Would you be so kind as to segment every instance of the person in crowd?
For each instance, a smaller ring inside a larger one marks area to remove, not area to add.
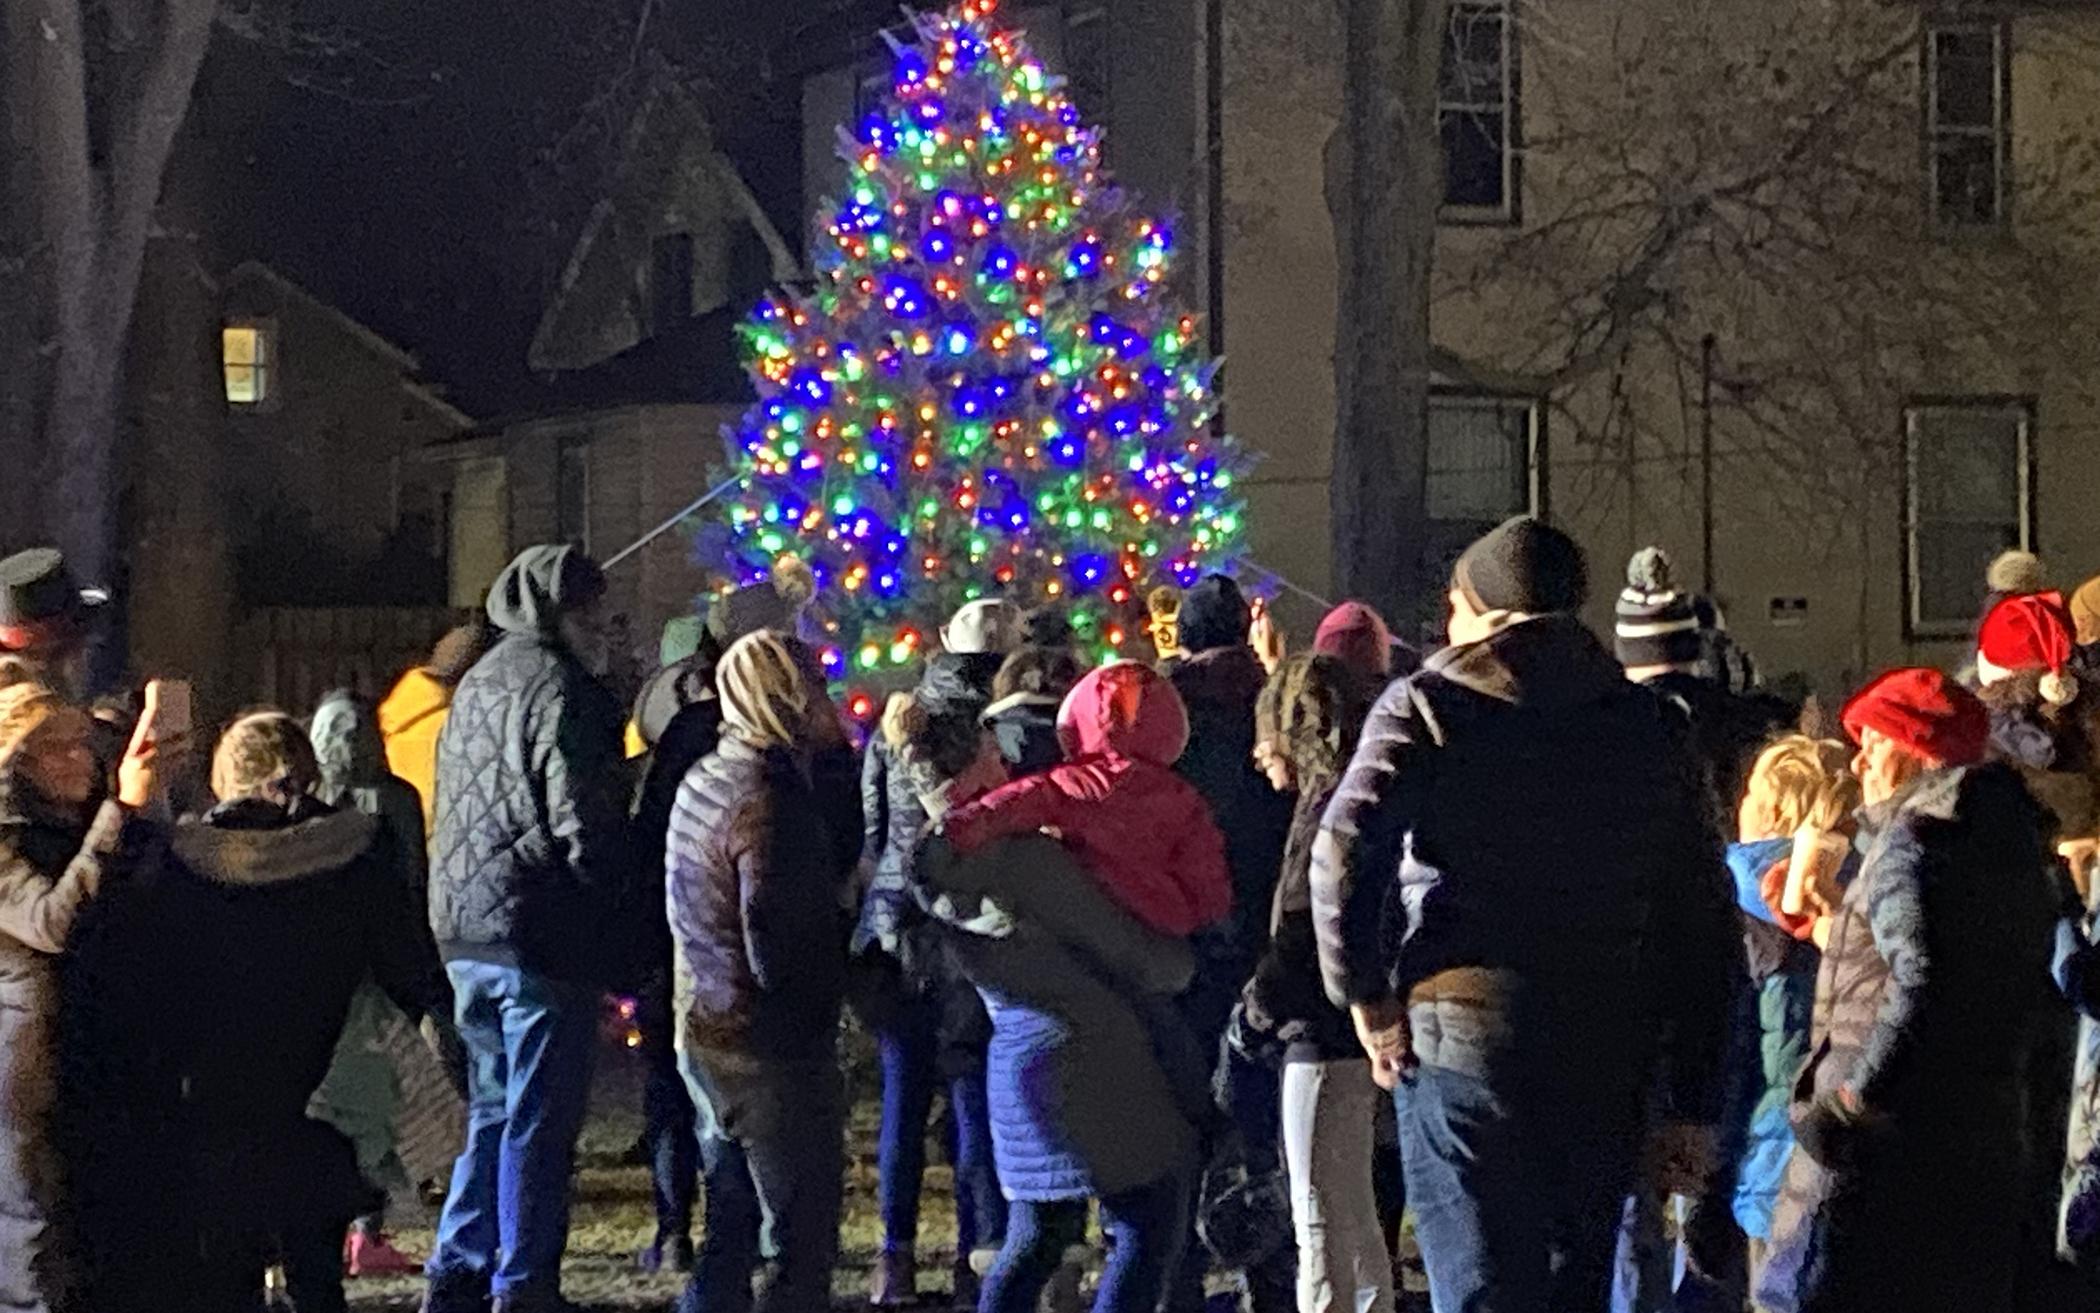
[[[1785,897],[1795,863],[1796,835],[1806,827],[1815,833],[1849,836],[1860,787],[1849,771],[1850,751],[1841,743],[1792,734],[1770,744],[1754,762],[1739,809],[1737,838],[1725,855],[1735,886],[1759,1020],[1756,1060],[1759,1084],[1746,1115],[1733,1202],[1733,1216],[1748,1240],[1747,1271],[1752,1286],[1760,1274],[1785,1165],[1796,1144],[1788,1115],[1794,1077],[1807,1057],[1819,954],[1816,933],[1858,870],[1857,854],[1847,854],[1829,874],[1801,869],[1795,899]]]
[[[713,631],[704,631],[693,655],[667,668],[641,696],[634,719],[648,749],[647,767],[633,815],[632,836],[637,884],[643,892],[637,901],[636,1023],[645,1064],[643,1141],[651,1182],[657,1233],[636,1260],[642,1271],[691,1272],[695,1258],[692,1230],[701,1159],[698,1115],[687,1090],[676,1052],[676,1019],[672,996],[674,948],[668,920],[664,881],[667,838],[678,790],[691,769],[720,746],[722,711],[715,684],[722,648]]]
[[[950,814],[942,825],[943,838],[964,858],[998,840],[1053,829],[1111,900],[1154,933],[1183,938],[1221,923],[1231,910],[1231,892],[1223,838],[1200,794],[1171,768],[1189,738],[1187,713],[1170,683],[1149,666],[1120,661],[1091,672],[1076,684],[1060,713],[1059,728],[1067,760],[1048,771],[1012,782]]]
[[[586,555],[571,546],[540,546],[522,551],[493,585],[486,611],[504,637],[461,679],[439,746],[438,806],[430,887],[430,920],[455,991],[458,1029],[471,1061],[467,1145],[457,1164],[428,1269],[430,1313],[483,1309],[491,1298],[507,1313],[559,1307],[560,1260],[568,1230],[569,1180],[593,1064],[599,993],[619,949],[619,902],[631,875],[626,834],[628,786],[621,752],[621,707],[599,678],[608,661],[602,614],[604,574]]]
[[[211,760],[212,809],[175,830],[165,877],[121,906],[94,958],[112,1032],[103,1050],[121,1055],[115,1097],[169,1128],[167,1180],[126,1181],[156,1222],[111,1238],[134,1261],[98,1307],[111,1311],[170,1309],[209,1313],[255,1305],[268,1267],[280,1264],[300,1310],[341,1311],[345,1228],[372,1195],[349,1141],[308,1114],[361,985],[372,980],[413,1023],[442,1016],[452,1000],[428,930],[415,922],[411,892],[383,826],[355,809],[336,810],[313,795],[323,778],[305,728],[282,712],[266,710],[240,716],[221,737]],[[135,1262],[159,1245],[184,1258],[179,1269]],[[184,1006],[166,1007],[168,983],[180,982]]]
[[[2071,665],[2074,675],[2082,680],[2100,680],[2100,575],[2083,582],[2069,597],[2067,607],[2073,621],[2075,644]]]
[[[408,1192],[440,1177],[457,1155],[456,1128],[465,1118],[454,1077],[434,1062],[425,1044],[375,982],[368,982],[355,997],[331,1066],[309,1112],[333,1125],[354,1143],[365,1179],[390,1195]],[[324,695],[308,727],[320,774],[314,797],[331,808],[358,811],[376,821],[380,855],[411,901],[413,932],[428,940],[426,825],[416,790],[388,770],[380,727],[371,705],[346,689]],[[385,1212],[382,1208],[357,1217],[345,1251],[345,1273],[352,1277],[396,1275],[416,1270],[418,1265],[394,1246],[385,1233]],[[450,1002],[432,1019],[451,1044]],[[428,1146],[438,1153],[415,1153],[414,1146]]]
[[[1630,679],[1658,697],[1677,714],[1704,778],[1707,807],[1716,836],[1732,833],[1746,775],[1761,746],[1790,720],[1784,705],[1757,692],[1750,661],[1727,634],[1719,608],[1709,599],[1676,587],[1673,562],[1661,548],[1649,546],[1632,556],[1616,607],[1615,652]],[[1734,1132],[1750,1097],[1748,1047],[1755,1025],[1749,996],[1734,1000],[1732,1031],[1739,1051],[1731,1069],[1745,1078],[1731,1090],[1713,1177],[1685,1193],[1676,1255],[1665,1236],[1666,1195],[1644,1180],[1628,1200],[1615,1283],[1614,1308],[1620,1313],[1666,1313],[1676,1303],[1690,1304],[1702,1298],[1738,1303],[1747,1283],[1747,1240],[1733,1220],[1731,1174],[1739,1149]],[[1665,1106],[1662,1120],[1676,1120]]]
[[[1412,674],[1420,665],[1420,655],[1395,638],[1383,617],[1368,604],[1347,600],[1333,608],[1322,619],[1315,632],[1311,650],[1316,654],[1335,657],[1344,663],[1367,689],[1382,689],[1391,678]]]
[[[65,1230],[76,1209],[60,1192],[60,969],[86,906],[150,859],[155,823],[145,814],[160,795],[161,764],[150,717],[139,720],[115,775],[116,791],[105,799],[88,717],[46,686],[25,680],[0,689],[0,1107],[8,1110],[0,1120],[0,1308],[38,1313],[69,1309],[82,1275],[81,1237]]]
[[[710,1226],[682,1309],[687,1313],[748,1309],[762,1226],[778,1251],[777,1271],[759,1305],[770,1313],[822,1313],[830,1308],[831,1273],[839,1243],[845,1106],[836,1042],[846,983],[845,902],[862,835],[852,753],[808,651],[788,637],[763,631],[741,639],[725,652],[717,675],[724,729],[720,746],[689,772],[678,793],[668,837],[666,880],[676,963],[679,1056],[693,1097],[718,1129],[705,1143]]]
[[[451,629],[437,641],[426,661],[404,673],[381,702],[377,711],[388,771],[415,789],[426,828],[434,824],[438,744],[456,686],[494,641],[494,629],[482,618]]]
[[[2069,904],[2059,925],[2052,973],[2063,997],[2076,1009],[2079,1019],[2055,1231],[2056,1257],[2090,1285],[2100,1278],[2100,948],[2100,880],[2095,880],[2090,857],[2076,873],[2078,898]]]
[[[1268,674],[1249,638],[1254,611],[1232,579],[1213,574],[1198,581],[1182,598],[1178,621],[1179,643],[1187,655],[1169,667],[1170,678],[1189,710],[1189,745],[1176,767],[1203,797],[1225,838],[1231,876],[1231,912],[1226,921],[1197,938],[1198,976],[1183,1000],[1183,1011],[1205,1052],[1217,1052],[1232,1010],[1261,953],[1291,814],[1290,800],[1271,788],[1254,763],[1254,707]],[[1259,1168],[1280,1159],[1279,1089],[1267,1088],[1249,1072],[1250,1079],[1233,1082],[1231,1119],[1250,1167]],[[1277,1260],[1245,1275],[1255,1313],[1273,1313],[1291,1306],[1296,1283],[1287,1246]],[[1202,1303],[1202,1249],[1192,1239],[1172,1300],[1173,1313],[1192,1313]]]
[[[1355,745],[1376,687],[1363,670],[1340,657],[1315,653],[1289,659],[1263,691],[1288,786],[1297,790],[1294,811],[1272,914],[1270,943],[1241,1000],[1241,1026],[1265,1044],[1282,1047],[1282,1125],[1296,1239],[1299,1313],[1392,1313],[1393,1271],[1374,1179],[1376,1113],[1380,1097],[1346,1012],[1328,1001],[1323,988],[1310,896],[1313,840]]]
[[[991,730],[1009,774],[1017,777],[1038,773],[1058,764],[1063,756],[1057,733],[1057,714],[1065,698],[1086,671],[1069,644],[1058,646],[1025,646],[1008,657],[993,680],[993,699],[983,713],[984,724]]]
[[[1315,841],[1311,900],[1329,999],[1347,1007],[1380,1084],[1396,1086],[1407,1190],[1436,1307],[1601,1310],[1609,1300],[1615,1231],[1645,1132],[1643,1106],[1661,1035],[1675,1125],[1657,1140],[1692,1159],[1720,1116],[1727,1027],[1744,972],[1718,840],[1707,821],[1698,773],[1664,704],[1638,690],[1575,615],[1587,593],[1582,552],[1563,532],[1522,516],[1494,529],[1459,556],[1450,588],[1449,646],[1380,697]]]
[[[2051,811],[2056,839],[2074,841],[2100,835],[2100,758],[2092,738],[2100,728],[2100,683],[2087,690],[2072,670],[2076,646],[2074,622],[2057,593],[2028,593],[2009,597],[1994,606],[1980,627],[1974,667],[1976,690],[1991,717],[1991,755],[2018,768],[2034,795]]]
[[[1021,646],[1068,650],[1075,647],[1077,639],[1069,613],[1064,607],[1051,604],[1036,607],[1025,612],[1022,619]]]
[[[1222,894],[1227,879],[1218,837],[1199,805],[1173,801],[1176,782],[1162,763],[1179,754],[1187,715],[1167,682],[1145,666],[1120,662],[1090,673],[1072,690],[1059,717],[1070,761],[1045,774],[1021,780],[950,813],[913,870],[919,902],[942,928],[943,942],[987,1004],[992,1023],[987,1075],[998,1178],[1011,1207],[1005,1244],[983,1285],[981,1313],[1027,1313],[1085,1236],[1088,1200],[1099,1200],[1111,1245],[1095,1308],[1101,1313],[1152,1313],[1187,1240],[1204,1064],[1188,1043],[1172,1000],[1190,981],[1194,965],[1186,936],[1156,926],[1202,924],[1167,887],[1210,884]],[[1132,856],[1111,874],[1091,866],[1114,825],[1085,813],[1139,793],[1129,776],[1153,777],[1150,829],[1126,834],[1125,844],[1152,854],[1150,866],[1197,863],[1197,871],[1163,875],[1160,893],[1141,902],[1118,883]]]
[[[878,1184],[885,1237],[870,1292],[874,1304],[886,1306],[916,1299],[916,1246],[928,1123],[945,1068],[960,1148],[969,1147],[972,1160],[958,1165],[970,1206],[959,1209],[960,1256],[956,1278],[966,1286],[976,1279],[968,1256],[995,1247],[1004,1231],[999,1202],[982,1190],[992,1175],[985,1148],[990,1133],[981,1108],[983,1021],[973,995],[947,976],[916,931],[921,922],[909,894],[911,864],[927,826],[927,800],[978,760],[997,673],[1021,641],[1024,617],[1011,603],[982,598],[960,608],[941,630],[943,650],[931,657],[916,689],[893,700],[863,762],[862,789],[864,828],[862,864],[870,873],[851,947],[857,973],[856,1005],[875,1038],[884,1095],[878,1145]]]
[[[85,697],[86,667],[94,622],[109,600],[105,590],[81,587],[57,549],[34,548],[0,559],[0,652],[18,660],[38,682],[69,697]]]
[[[2059,903],[2051,883],[2048,817],[2008,765],[1987,763],[1989,713],[1974,695],[1937,670],[1890,671],[1868,684],[1842,712],[1862,789],[1863,865],[1835,914],[1817,981],[1812,1056],[1797,1083],[1793,1122],[1800,1143],[1787,1168],[1758,1301],[1778,1313],[1865,1313],[1928,1308],[2011,1309],[2032,1159],[2026,1082],[2042,999],[2033,981],[2046,970]]]

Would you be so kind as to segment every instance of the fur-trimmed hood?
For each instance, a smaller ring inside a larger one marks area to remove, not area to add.
[[[174,832],[173,853],[185,868],[211,883],[239,887],[261,887],[288,883],[345,869],[371,851],[379,830],[372,818],[348,810],[283,821],[272,827],[258,812],[268,804],[237,803],[216,808],[204,818],[183,821]]]

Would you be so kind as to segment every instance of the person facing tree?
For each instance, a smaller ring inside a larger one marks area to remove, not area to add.
[[[1695,768],[1664,706],[1626,681],[1620,667],[1575,616],[1586,595],[1586,563],[1566,534],[1524,517],[1489,532],[1458,558],[1450,590],[1449,646],[1380,697],[1315,841],[1311,903],[1328,997],[1349,1009],[1377,1079],[1396,1092],[1408,1194],[1436,1307],[1598,1310],[1608,1301],[1614,1238],[1646,1128],[1641,1110],[1660,1035],[1667,1035],[1672,1108],[1709,1128],[1719,1119],[1728,1008],[1744,971],[1726,878]]]
[[[569,1178],[585,1108],[596,1035],[598,996],[623,942],[620,905],[631,876],[626,831],[628,790],[621,750],[622,708],[600,679],[609,657],[601,613],[606,582],[598,565],[572,546],[538,546],[522,551],[492,586],[486,611],[504,637],[460,680],[441,739],[430,895],[431,924],[457,996],[457,1023],[470,1058],[470,1123],[428,1269],[430,1313],[482,1309],[492,1297],[503,1313],[531,1313],[559,1306],[559,1265],[568,1231]]]

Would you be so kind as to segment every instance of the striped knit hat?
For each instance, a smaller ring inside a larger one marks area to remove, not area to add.
[[[1694,596],[1675,588],[1671,560],[1660,547],[1648,546],[1635,553],[1628,564],[1626,588],[1620,593],[1616,606],[1615,651],[1620,663],[1629,668],[1663,666],[1692,667],[1700,660],[1702,645]]]

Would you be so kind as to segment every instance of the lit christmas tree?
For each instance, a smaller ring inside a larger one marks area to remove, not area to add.
[[[719,553],[729,585],[761,580],[788,554],[808,562],[831,643],[824,658],[835,679],[873,673],[917,659],[933,627],[964,602],[986,595],[1067,606],[1078,634],[1103,654],[1140,650],[1145,587],[1230,567],[1241,537],[1242,508],[1233,487],[1244,460],[1229,438],[1212,433],[1215,364],[1202,353],[1197,323],[1168,292],[1175,248],[1167,225],[1129,212],[1101,166],[1101,141],[1015,33],[993,28],[994,0],[971,0],[946,16],[917,19],[918,42],[896,49],[892,94],[843,142],[851,192],[814,239],[815,292],[766,299],[745,331],[759,402],[728,437],[738,483],[702,549]]]

